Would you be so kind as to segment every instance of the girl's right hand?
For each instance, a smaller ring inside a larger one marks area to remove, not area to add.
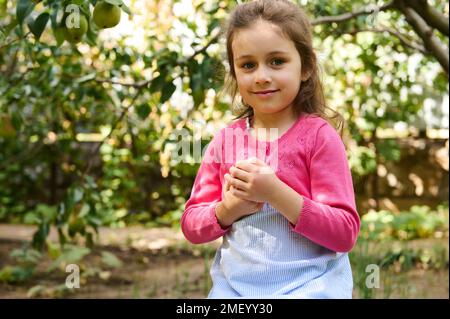
[[[257,202],[245,200],[239,198],[233,195],[231,191],[233,187],[229,183],[225,178],[225,183],[224,190],[223,199],[221,203],[224,209],[220,211],[225,215],[223,216],[217,216],[223,227],[224,226],[229,226],[235,221],[245,216],[250,215],[259,211],[264,206],[264,202]]]

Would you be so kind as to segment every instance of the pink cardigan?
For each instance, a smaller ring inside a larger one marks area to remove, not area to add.
[[[336,252],[349,252],[355,245],[360,225],[360,220],[356,208],[352,179],[343,142],[333,127],[323,119],[314,115],[302,114],[294,124],[277,140],[271,142],[257,141],[252,135],[242,147],[242,140],[237,145],[239,138],[229,139],[230,129],[237,136],[245,135],[246,123],[245,119],[239,119],[218,132],[209,144],[195,179],[190,198],[186,203],[184,212],[181,219],[181,228],[187,240],[196,244],[212,241],[226,234],[231,228],[222,229],[216,218],[215,208],[222,199],[222,187],[224,183],[224,175],[237,160],[247,158],[250,151],[256,147],[258,152],[265,148],[267,157],[265,162],[273,167],[279,179],[303,196],[304,202],[296,225],[291,224],[291,229],[318,244]]]

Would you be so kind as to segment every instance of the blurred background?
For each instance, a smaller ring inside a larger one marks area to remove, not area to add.
[[[209,267],[220,240],[209,244],[192,245],[183,238],[180,229],[180,219],[200,163],[199,157],[194,155],[194,145],[205,147],[215,132],[231,122],[230,97],[220,94],[227,69],[224,40],[219,33],[222,23],[237,2],[229,0],[127,0],[57,0],[0,0],[0,298],[204,298],[210,289]],[[379,1],[354,0],[322,1],[293,1],[303,7],[314,25],[314,44],[319,59],[327,102],[347,120],[344,137],[362,223],[358,243],[350,255],[353,271],[356,298],[448,298],[449,176],[448,23],[449,3],[441,0]],[[69,29],[67,21],[79,23],[80,29]],[[180,140],[187,146],[187,152],[180,152]],[[66,267],[76,264],[76,272]],[[78,11],[82,18],[72,19]]]

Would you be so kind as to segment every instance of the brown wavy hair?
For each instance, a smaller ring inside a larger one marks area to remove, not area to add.
[[[312,45],[312,26],[305,12],[299,7],[293,3],[287,0],[257,0],[245,3],[236,6],[232,12],[224,27],[223,31],[226,37],[226,50],[229,67],[229,74],[227,74],[223,91],[231,95],[232,101],[232,110],[233,114],[237,115],[233,120],[253,116],[254,112],[252,107],[239,100],[237,108],[236,105],[236,98],[239,94],[233,60],[232,44],[235,33],[239,30],[251,27],[255,22],[262,20],[278,26],[288,38],[293,41],[300,56],[302,65],[310,75],[309,78],[301,83],[299,91],[293,102],[294,114],[298,116],[303,113],[314,114],[323,118],[333,125],[342,137],[344,122],[344,118],[337,112],[328,107],[326,104],[318,69],[317,58]]]

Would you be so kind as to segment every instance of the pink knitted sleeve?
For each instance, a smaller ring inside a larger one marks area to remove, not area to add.
[[[222,185],[220,175],[220,163],[219,158],[221,154],[221,131],[214,137],[208,146],[195,179],[189,200],[186,203],[184,212],[181,219],[181,229],[186,239],[195,244],[205,243],[216,239],[224,235],[230,228],[222,229],[216,218],[215,209],[217,205],[222,199]]]
[[[360,220],[356,208],[353,185],[344,145],[340,137],[331,125],[325,123],[318,130],[314,146],[311,152],[310,163],[311,198],[304,197],[304,203],[294,230],[316,243],[336,252],[349,252],[355,245],[360,226]]]

